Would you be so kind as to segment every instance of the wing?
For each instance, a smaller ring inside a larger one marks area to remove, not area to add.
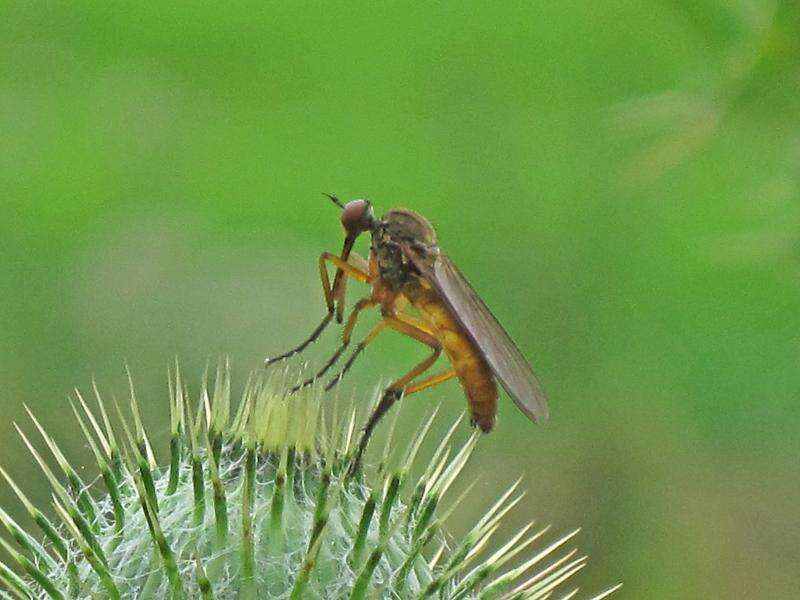
[[[510,337],[453,262],[443,252],[432,262],[417,255],[416,251],[406,247],[405,252],[424,277],[441,296],[472,341],[479,350],[495,375],[511,398],[522,411],[535,422],[545,422],[549,415],[548,403],[539,381],[521,352]]]

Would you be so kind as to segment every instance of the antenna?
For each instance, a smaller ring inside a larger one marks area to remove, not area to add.
[[[344,204],[334,195],[327,193],[323,192],[323,195],[327,197],[332,201],[339,207],[344,210]]]

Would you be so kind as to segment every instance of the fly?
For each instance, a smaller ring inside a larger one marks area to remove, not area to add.
[[[265,361],[266,365],[299,353],[315,341],[331,321],[343,322],[346,284],[349,277],[371,286],[370,293],[356,302],[344,325],[341,344],[315,375],[293,388],[294,392],[321,377],[334,365],[349,346],[360,312],[378,306],[382,318],[372,330],[358,342],[339,374],[330,380],[324,388],[328,391],[339,382],[365,348],[387,329],[395,330],[429,347],[430,355],[388,386],[366,424],[353,463],[358,464],[371,434],[381,418],[397,400],[457,377],[467,398],[473,425],[488,433],[495,425],[499,382],[521,411],[536,423],[548,419],[548,404],[538,379],[514,342],[448,256],[439,249],[434,228],[422,215],[406,209],[392,209],[377,219],[368,200],[359,199],[343,204],[336,196],[327,196],[342,209],[341,220],[346,235],[341,255],[324,252],[318,261],[327,313],[309,337],[290,351]],[[371,234],[371,245],[368,261],[352,252],[355,241],[364,231]],[[433,375],[427,373],[444,351],[451,367]],[[328,271],[329,263],[337,268],[332,283]],[[419,316],[408,314],[408,307],[414,307]]]

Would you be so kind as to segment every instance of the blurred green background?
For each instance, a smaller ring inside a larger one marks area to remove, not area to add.
[[[26,421],[22,403],[31,404],[76,460],[89,464],[65,401],[74,384],[88,392],[92,374],[107,393],[125,397],[124,363],[129,363],[157,443],[166,441],[166,370],[176,355],[196,385],[207,361],[229,354],[239,386],[264,356],[282,351],[310,331],[324,312],[315,260],[321,251],[341,249],[339,214],[319,192],[372,199],[378,212],[402,205],[422,212],[437,226],[440,240],[534,364],[551,397],[551,422],[534,427],[503,397],[497,433],[483,439],[469,473],[481,482],[451,527],[461,532],[499,490],[522,473],[530,493],[509,528],[534,517],[561,532],[581,525],[580,547],[593,558],[580,583],[588,591],[622,580],[626,598],[795,598],[800,585],[800,409],[800,20],[796,2],[769,0],[632,1],[507,3],[160,3],[1,3],[0,8],[0,459],[45,504],[48,496],[11,424]],[[352,372],[347,388],[366,392],[420,360],[426,350],[391,333],[372,346]],[[464,411],[463,395],[455,382],[408,400],[401,422],[408,430],[439,401],[449,419]],[[307,357],[316,365],[337,343],[330,331]],[[0,486],[0,504],[16,506],[9,489]]]

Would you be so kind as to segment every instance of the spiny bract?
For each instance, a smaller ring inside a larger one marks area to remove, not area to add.
[[[484,552],[504,515],[522,499],[514,483],[460,541],[448,542],[441,527],[458,502],[442,507],[441,499],[463,469],[476,443],[475,435],[461,448],[451,448],[452,426],[432,454],[421,477],[408,476],[433,419],[427,419],[410,442],[390,461],[389,442],[371,478],[349,474],[357,422],[355,409],[322,411],[324,404],[315,391],[289,397],[276,382],[251,379],[232,418],[229,369],[219,368],[212,390],[203,382],[198,403],[191,402],[177,368],[170,380],[171,434],[169,466],[157,466],[131,383],[132,427],[116,405],[120,429],[113,428],[107,407],[94,385],[95,411],[77,390],[71,408],[98,464],[102,484],[86,484],[30,410],[30,418],[62,474],[57,476],[21,428],[16,428],[51,485],[54,518],[34,506],[5,470],[0,471],[44,536],[41,542],[0,509],[0,520],[17,545],[0,538],[14,569],[0,563],[0,597],[25,599],[290,598],[547,598],[585,564],[585,558],[561,549],[577,531],[531,551],[545,531],[525,527],[493,552]]]

